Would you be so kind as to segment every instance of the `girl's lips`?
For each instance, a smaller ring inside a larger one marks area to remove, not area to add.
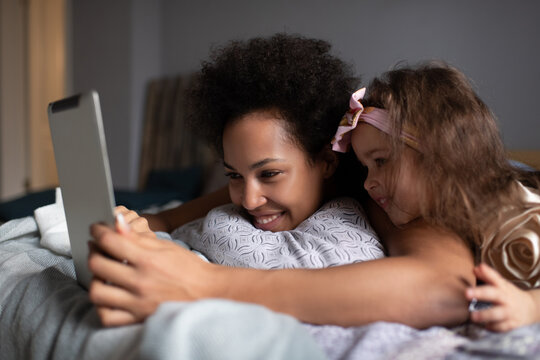
[[[269,215],[263,215],[257,216],[252,214],[253,218],[254,225],[258,228],[264,230],[271,230],[277,223],[281,218],[283,214],[283,212],[281,213],[277,213]]]
[[[381,208],[385,209],[387,208],[389,203],[387,198],[381,197],[379,198],[375,198],[374,200],[378,203]]]

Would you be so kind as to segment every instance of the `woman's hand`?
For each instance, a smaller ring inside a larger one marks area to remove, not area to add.
[[[205,262],[195,255],[172,242],[130,230],[117,223],[116,231],[105,225],[96,224],[91,227],[91,233],[94,240],[91,244],[88,265],[94,276],[89,289],[90,300],[96,305],[100,319],[105,326],[117,326],[141,322],[155,311],[159,304],[165,301],[189,301],[206,297],[208,285],[211,284],[213,265]]]
[[[505,279],[497,272],[486,264],[481,264],[474,268],[474,272],[477,278],[484,281],[487,284],[477,287],[471,287],[466,290],[466,296],[468,300],[476,299],[482,301],[490,302],[494,305],[487,309],[472,312],[470,315],[471,320],[476,323],[483,324],[488,330],[502,332],[511,330],[537,321],[537,306],[532,291],[525,291],[520,289]]]
[[[151,236],[156,237],[155,233],[150,229],[148,221],[145,217],[141,217],[138,213],[132,210],[128,209],[124,206],[117,206],[115,209],[115,215],[121,214],[126,224],[127,224],[131,231],[138,233],[142,235]]]

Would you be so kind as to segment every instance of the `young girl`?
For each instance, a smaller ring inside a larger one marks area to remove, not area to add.
[[[412,69],[394,70],[372,83],[365,102],[369,107],[364,108],[360,102],[365,89],[355,93],[351,99],[350,110],[339,129],[334,144],[335,150],[344,151],[350,141],[358,159],[369,171],[364,185],[369,194],[384,210],[395,225],[402,226],[421,218],[432,226],[444,228],[457,234],[472,247],[477,249],[478,260],[492,266],[509,280],[504,279],[484,263],[475,268],[475,275],[490,285],[467,289],[466,295],[469,300],[482,300],[492,302],[494,307],[471,313],[471,320],[485,324],[489,330],[504,331],[540,320],[540,289],[525,292],[517,288],[531,289],[540,287],[540,197],[538,193],[538,181],[535,175],[517,170],[509,164],[492,114],[474,92],[464,75],[455,69],[443,64],[434,64]],[[526,188],[524,184],[532,185],[536,188]]]

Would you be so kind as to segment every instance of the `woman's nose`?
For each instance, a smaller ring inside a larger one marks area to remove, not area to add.
[[[253,182],[247,181],[244,187],[242,198],[242,206],[247,210],[252,210],[257,208],[261,206],[266,202],[266,198],[261,190],[260,185]]]

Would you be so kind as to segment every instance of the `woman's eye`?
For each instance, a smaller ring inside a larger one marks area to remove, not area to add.
[[[271,178],[276,176],[282,172],[280,171],[264,171],[261,173],[261,177],[264,178]]]
[[[241,177],[242,176],[238,173],[234,172],[225,172],[225,176],[230,178],[232,180],[236,179],[240,179]]]

